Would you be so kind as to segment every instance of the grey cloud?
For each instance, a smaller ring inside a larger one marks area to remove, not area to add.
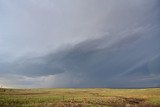
[[[160,45],[159,44],[160,37],[159,36],[159,30],[153,29],[148,30],[148,29],[142,29],[146,32],[137,31],[139,32],[128,33],[122,38],[116,39],[109,36],[105,36],[99,39],[87,40],[76,45],[71,48],[65,49],[56,53],[51,53],[48,55],[41,57],[24,59],[20,59],[15,62],[9,67],[11,71],[8,73],[19,74],[32,77],[39,76],[44,76],[53,75],[57,76],[61,78],[60,74],[65,74],[69,76],[67,81],[71,81],[77,79],[78,83],[74,84],[69,84],[66,86],[75,87],[116,87],[135,87],[156,86],[151,84],[153,83],[158,84],[154,79],[143,81],[137,83],[136,80],[144,78],[149,78],[153,75],[157,75],[159,68],[157,65],[159,65]],[[159,79],[156,77],[156,81],[159,81]],[[112,44],[108,45],[111,41]],[[75,79],[72,78],[75,76]],[[135,80],[135,82],[132,81]],[[64,81],[65,83],[65,78]],[[56,85],[59,86],[61,85]]]
[[[55,1],[47,0],[46,2],[42,0],[36,1],[32,0],[22,1],[14,0],[16,1],[6,1],[2,0],[0,3],[0,24],[0,68],[1,78],[5,79],[5,75],[19,75],[18,77],[22,76],[27,86],[32,83],[24,78],[30,78],[43,81],[49,86],[68,87],[135,87],[143,86],[145,87],[152,86],[158,86],[160,80],[158,76],[159,72],[160,39],[160,22],[159,24],[160,15],[159,0],[136,0],[132,1],[124,0],[117,1],[109,0],[88,0],[84,1],[80,0],[64,0],[60,1],[56,0]],[[23,81],[15,80],[12,84],[22,84]],[[45,75],[45,80],[41,79]],[[10,77],[14,80],[13,76]]]
[[[20,59],[16,61],[9,63],[5,62],[7,63],[2,63],[0,67],[1,68],[1,72],[2,76],[4,74],[15,74],[22,75],[26,76],[24,75],[31,77],[47,75],[52,75],[63,72],[65,71],[63,67],[64,66],[62,66],[56,62],[57,63],[53,62],[49,63],[48,61],[43,60],[43,58],[23,58],[21,59]]]
[[[86,81],[81,84],[80,86],[111,86],[111,87],[115,86],[119,87],[123,86],[124,87],[128,85],[128,87],[148,86],[152,86],[153,81],[148,82],[144,81],[142,82],[136,83],[136,81],[130,83],[130,79],[134,79],[150,77],[150,76],[155,73],[148,69],[148,65],[155,56],[159,55],[160,49],[159,45],[160,46],[158,41],[160,40],[159,35],[160,32],[157,30],[146,31],[147,31],[139,34],[138,35],[139,32],[136,33],[132,35],[129,35],[118,41],[112,45],[108,47],[100,48],[99,47],[107,41],[107,37],[104,37],[100,39],[96,40],[91,40],[83,42],[79,44],[73,48],[64,52],[65,54],[60,58],[60,62],[64,65],[65,69],[71,73],[71,75],[78,73],[80,73],[84,76],[80,77],[81,78],[85,79],[86,77]],[[117,85],[120,81],[122,85]],[[155,67],[158,63],[158,61],[155,61],[156,63]],[[52,57],[49,58],[52,62]],[[158,84],[158,81],[154,83]],[[139,62],[144,62],[140,64],[139,63]],[[156,67],[156,72],[158,68]]]
[[[0,4],[3,4],[1,8],[0,28],[1,34],[0,47],[1,45],[0,51],[4,54],[8,54],[12,57],[22,56],[26,54],[32,54],[41,55],[48,54],[51,50],[55,51],[61,46],[65,44],[75,44],[89,38],[98,37],[103,36],[107,32],[116,34],[127,29],[133,29],[137,27],[146,25],[147,24],[156,24],[159,17],[159,9],[157,5],[160,2],[156,0],[150,1],[151,0],[141,1],[135,0],[133,1],[123,0],[116,2],[109,0],[103,0],[99,1],[95,0],[89,0],[83,1],[79,0],[73,1],[75,0],[64,1],[66,0],[59,1],[55,0],[55,1],[46,0],[45,2],[40,0],[40,1],[29,0],[25,1],[21,1],[17,0],[13,1],[7,0],[2,0]]]

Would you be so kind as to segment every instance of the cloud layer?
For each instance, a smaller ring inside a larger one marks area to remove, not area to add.
[[[52,1],[48,0],[44,1],[41,0],[37,1],[32,0],[20,1],[0,0],[0,22],[2,23],[0,26],[0,84],[10,87],[21,87],[19,88],[28,87],[155,87],[160,86],[160,69],[158,65],[160,64],[160,21],[159,23],[160,15],[159,1],[157,0],[149,1],[151,0],[137,0],[133,1],[125,0],[121,0],[117,2],[110,0],[89,0],[83,1],[79,0],[57,1],[59,0]]]

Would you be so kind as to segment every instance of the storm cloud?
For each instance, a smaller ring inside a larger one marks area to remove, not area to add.
[[[159,67],[160,61],[160,21],[159,23],[160,15],[160,7],[159,9],[160,2],[157,0],[136,0],[132,1],[126,0],[115,1],[111,0],[88,0],[84,1],[78,0],[58,1],[58,0],[53,1],[49,0],[43,1],[42,0],[36,1],[32,0],[22,1],[1,0],[0,3],[0,61],[0,83],[7,87],[18,87],[22,88],[27,87],[159,87],[160,77]]]

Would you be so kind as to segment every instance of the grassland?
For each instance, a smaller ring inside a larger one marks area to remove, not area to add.
[[[55,89],[6,89],[2,89],[1,87],[0,92],[0,107],[28,107],[79,107],[160,107],[160,90],[159,88],[141,89],[107,89],[103,88],[83,89]]]

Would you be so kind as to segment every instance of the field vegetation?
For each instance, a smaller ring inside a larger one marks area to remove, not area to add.
[[[87,88],[81,89],[77,88],[77,89],[64,88],[57,89],[59,88],[49,89],[5,89],[1,88],[0,91],[0,107],[160,107],[160,90],[159,88],[141,89],[115,89],[95,88],[91,88],[93,89]]]

